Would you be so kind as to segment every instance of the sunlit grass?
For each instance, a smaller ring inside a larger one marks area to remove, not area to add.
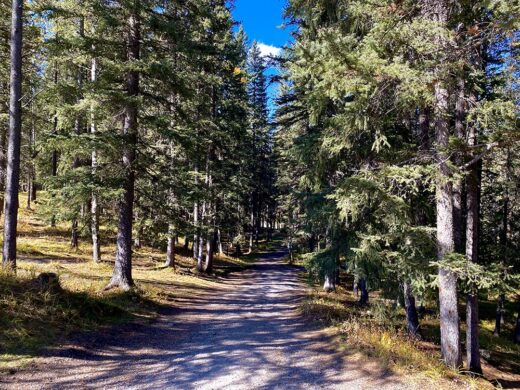
[[[157,316],[159,307],[175,305],[179,300],[217,290],[223,286],[218,276],[224,268],[238,268],[246,266],[254,260],[254,256],[239,258],[222,255],[215,256],[216,276],[199,275],[195,270],[195,261],[189,256],[183,255],[182,248],[177,248],[176,269],[164,268],[165,253],[159,249],[149,247],[135,248],[133,274],[136,288],[129,292],[113,291],[103,291],[111,278],[115,253],[115,232],[103,226],[102,262],[97,264],[92,261],[91,247],[88,237],[81,237],[79,248],[73,249],[70,245],[70,226],[59,222],[56,227],[50,227],[38,214],[38,204],[31,210],[20,208],[19,225],[17,275],[0,272],[0,370],[16,369],[23,365],[43,347],[50,345],[73,331],[95,329],[101,326],[135,318],[151,319]],[[41,273],[55,273],[59,278],[60,291],[41,289],[33,280]],[[45,198],[45,193],[39,193],[40,199]]]
[[[404,314],[400,314],[383,300],[375,296],[371,297],[371,304],[367,307],[360,307],[355,296],[351,292],[339,287],[336,293],[328,294],[318,289],[311,289],[307,299],[301,304],[301,309],[305,316],[332,329],[339,336],[340,344],[344,350],[351,352],[355,351],[364,355],[378,360],[381,366],[401,374],[417,376],[417,381],[426,378],[430,380],[438,381],[440,388],[459,388],[479,389],[494,388],[490,383],[482,379],[465,375],[461,372],[449,369],[441,363],[439,347],[427,337],[427,341],[419,341],[409,338],[404,329]],[[438,327],[438,319],[434,316],[427,316],[420,322],[429,334],[431,327]]]

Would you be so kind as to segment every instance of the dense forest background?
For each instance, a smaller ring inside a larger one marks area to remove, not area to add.
[[[245,32],[232,20],[230,3],[223,0],[185,0],[180,1],[0,0],[0,188],[4,210],[3,268],[16,271],[18,208],[38,206],[38,217],[49,226],[67,225],[72,252],[82,242],[90,242],[93,263],[111,260],[102,258],[101,242],[108,242],[116,248],[112,276],[105,289],[133,289],[132,252],[144,244],[163,251],[165,266],[176,267],[176,247],[189,252],[199,273],[212,274],[215,254],[250,254],[261,242],[281,233],[291,261],[303,261],[311,279],[331,294],[348,279],[362,306],[369,304],[372,292],[403,306],[409,338],[423,338],[420,317],[427,309],[438,313],[442,359],[448,367],[461,367],[464,350],[469,371],[481,373],[479,299],[495,302],[494,334],[503,335],[505,304],[516,304],[517,320],[506,323],[507,338],[520,344],[520,169],[519,74],[520,5],[513,1],[422,1],[290,0],[286,8],[286,22],[294,27],[293,40],[278,58],[263,57],[257,44],[248,42]],[[271,81],[280,85],[273,109],[266,90]],[[275,65],[280,72],[269,80],[265,69]],[[20,191],[27,195],[26,204],[20,205]]]

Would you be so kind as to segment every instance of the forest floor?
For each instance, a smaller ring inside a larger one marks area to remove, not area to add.
[[[47,348],[24,369],[0,378],[0,387],[10,389],[71,388],[110,388],[247,389],[408,389],[459,389],[461,384],[437,378],[433,379],[420,374],[408,375],[394,373],[375,359],[367,358],[361,354],[342,350],[336,337],[302,315],[300,308],[307,289],[301,279],[301,268],[288,265],[284,262],[285,251],[274,251],[259,255],[254,265],[243,271],[230,274],[208,289],[194,289],[171,305],[163,306],[157,318],[139,320],[90,332],[79,332],[58,345]]]
[[[178,248],[176,270],[164,267],[165,254],[160,250],[149,247],[134,249],[134,260],[133,275],[137,286],[135,290],[128,292],[114,290],[107,292],[103,291],[112,273],[115,247],[110,239],[104,240],[102,247],[102,263],[96,264],[91,261],[91,247],[86,238],[81,238],[79,248],[71,249],[69,226],[62,224],[52,228],[42,219],[37,206],[31,210],[20,207],[17,276],[0,271],[0,372],[13,372],[29,363],[33,357],[38,355],[40,350],[54,344],[75,331],[96,330],[136,320],[143,321],[152,321],[163,308],[167,308],[188,296],[219,287],[218,280],[229,271],[244,268],[251,259],[246,257],[239,259],[221,255],[215,259],[215,274],[210,276],[200,275],[195,271],[193,260]],[[39,274],[51,272],[59,275],[59,290],[42,288],[35,281]],[[103,236],[107,238],[114,236],[108,227],[103,226]]]
[[[368,358],[377,358],[381,365],[398,374],[420,373],[432,380],[444,379],[458,384],[462,388],[491,388],[520,389],[520,346],[512,341],[513,314],[517,314],[512,302],[507,308],[507,321],[503,326],[503,331],[500,337],[493,336],[494,302],[482,298],[478,304],[481,317],[480,340],[483,373],[483,377],[473,377],[462,371],[450,370],[441,363],[439,320],[432,305],[428,306],[420,320],[422,339],[414,340],[408,337],[404,328],[405,318],[402,307],[396,307],[394,300],[384,298],[379,291],[371,291],[370,305],[363,307],[358,304],[359,298],[349,289],[343,287],[354,284],[347,274],[342,275],[342,282],[334,293],[325,293],[319,285],[308,291],[307,298],[301,303],[302,310],[307,318],[320,322],[324,328],[337,335],[343,348],[353,351],[358,351]],[[466,340],[464,318],[461,317],[461,339]],[[465,314],[465,307],[461,304],[460,313]]]
[[[338,320],[353,307],[345,291],[328,295],[310,290],[303,279],[303,268],[286,264],[286,253],[273,246],[262,245],[258,253],[238,259],[222,255],[216,258],[215,274],[208,276],[196,274],[192,258],[178,247],[176,270],[163,267],[164,252],[146,246],[135,251],[134,275],[138,288],[130,293],[102,291],[110,277],[113,265],[113,246],[108,239],[102,247],[102,264],[92,264],[89,242],[83,242],[77,250],[70,250],[68,225],[49,227],[35,210],[21,209],[18,276],[0,274],[0,388],[25,389],[54,388],[95,388],[264,389],[278,388],[371,389],[430,389],[480,388],[485,382],[442,371],[435,353],[427,359],[413,347],[372,327],[361,331],[344,325],[329,327],[330,323]],[[42,291],[33,281],[40,272],[57,272],[61,287],[59,291]],[[353,343],[353,335],[367,335],[371,353]],[[504,387],[515,388],[516,376],[511,376]],[[397,343],[400,356],[395,355],[393,348]],[[111,232],[105,229],[104,236],[109,237]],[[406,363],[399,366],[394,361]]]

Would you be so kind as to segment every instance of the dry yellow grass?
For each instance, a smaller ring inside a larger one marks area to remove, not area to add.
[[[102,246],[102,263],[96,264],[91,261],[91,248],[87,239],[82,240],[78,249],[71,249],[67,225],[48,226],[38,216],[37,210],[21,208],[19,222],[18,255],[17,276],[0,273],[0,370],[19,368],[42,347],[50,344],[72,331],[91,329],[108,324],[139,317],[145,320],[156,316],[159,308],[164,305],[174,305],[176,301],[222,288],[219,278],[200,275],[193,271],[194,263],[191,258],[178,254],[176,258],[177,270],[162,267],[165,254],[155,248],[145,247],[135,250],[133,274],[137,289],[127,293],[119,291],[103,291],[111,276],[116,247],[110,239],[103,241],[109,243]],[[34,277],[45,272],[57,273],[62,291],[52,291],[39,288],[34,282]],[[250,259],[238,259],[222,256],[216,258],[217,267],[234,267],[246,265]],[[104,229],[104,237],[114,237],[114,233]]]
[[[490,382],[480,378],[474,378],[453,370],[448,369],[441,363],[439,348],[431,342],[413,340],[408,337],[402,327],[403,317],[393,317],[389,313],[379,314],[384,304],[382,300],[372,296],[371,305],[365,308],[359,307],[353,294],[340,286],[335,294],[328,294],[318,289],[311,289],[307,298],[301,306],[301,310],[306,316],[327,326],[337,335],[341,347],[351,352],[356,351],[366,356],[376,358],[386,368],[414,379],[419,383],[423,380],[439,382],[439,389],[463,388],[468,389],[490,389],[494,387]]]

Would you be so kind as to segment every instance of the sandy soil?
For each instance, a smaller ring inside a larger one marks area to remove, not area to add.
[[[298,312],[298,305],[306,290],[298,276],[300,269],[283,264],[283,252],[274,252],[263,256],[252,268],[226,278],[225,288],[177,302],[152,323],[133,323],[101,331],[76,335],[68,342],[47,351],[28,368],[11,376],[0,378],[0,387],[8,389],[59,389],[82,388],[117,389],[332,389],[388,389],[437,388],[434,383],[418,383],[416,379],[399,377],[379,367],[377,363],[340,351],[332,336],[308,323]]]

